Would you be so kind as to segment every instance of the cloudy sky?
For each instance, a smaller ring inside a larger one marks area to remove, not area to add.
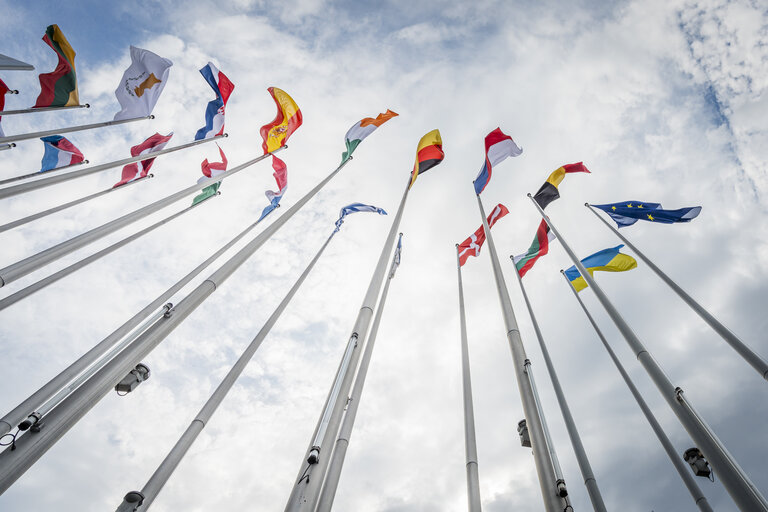
[[[114,510],[128,490],[140,489],[328,235],[341,206],[358,200],[396,212],[420,136],[437,127],[443,135],[445,162],[421,176],[410,193],[403,220],[403,261],[390,293],[336,500],[338,511],[462,511],[466,506],[458,309],[454,246],[478,227],[480,219],[471,183],[483,160],[483,137],[498,125],[524,148],[523,155],[499,165],[482,197],[487,210],[502,201],[511,211],[493,230],[520,327],[575,510],[589,510],[590,505],[508,257],[527,249],[540,219],[525,194],[536,190],[553,169],[582,160],[593,173],[567,176],[548,212],[572,248],[582,257],[620,242],[581,205],[629,199],[661,203],[668,208],[702,205],[702,215],[687,225],[634,225],[624,233],[681,285],[760,354],[768,357],[768,212],[765,207],[768,190],[768,11],[759,1],[593,1],[357,2],[239,0],[226,7],[207,1],[128,2],[105,7],[103,2],[0,2],[0,52],[34,64],[36,72],[3,72],[0,77],[22,94],[7,97],[7,109],[32,106],[39,91],[36,74],[54,69],[55,56],[41,40],[47,25],[57,22],[76,51],[81,101],[92,104],[89,110],[4,117],[6,135],[107,120],[119,109],[113,93],[134,44],[173,60],[169,82],[155,110],[156,120],[73,134],[70,138],[93,164],[124,158],[131,147],[155,132],[175,132],[171,146],[192,140],[213,93],[197,71],[211,60],[234,82],[223,148],[233,166],[262,153],[257,129],[276,115],[267,87],[278,86],[293,96],[305,118],[282,155],[289,168],[288,207],[338,165],[346,130],[357,120],[391,109],[401,114],[362,143],[346,168],[145,359],[153,376],[126,398],[110,393],[0,498],[0,510]],[[280,510],[284,507],[393,217],[360,214],[350,217],[236,385],[154,503],[153,511]],[[8,411],[256,219],[274,182],[268,162],[226,180],[218,198],[0,313],[0,415]],[[572,264],[557,243],[524,280],[609,510],[635,512],[697,510],[558,271]],[[635,271],[596,277],[669,376],[700,412],[763,493],[768,495],[767,384],[641,263]],[[523,414],[486,249],[463,268],[484,510],[539,511],[542,505],[530,449],[521,447],[515,428]],[[5,266],[196,182],[202,158],[217,158],[216,146],[207,144],[157,159],[153,179],[0,235],[0,266]],[[583,298],[680,453],[693,444],[588,289]],[[1,201],[2,223],[111,186],[120,178],[118,169]],[[3,297],[189,204],[185,200],[4,287]],[[0,179],[38,170],[43,145],[28,140],[0,154]],[[716,511],[736,509],[715,474],[715,482],[696,479]],[[224,261],[220,260],[172,300],[177,302]]]

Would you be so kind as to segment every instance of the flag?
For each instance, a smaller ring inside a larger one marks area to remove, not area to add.
[[[565,165],[553,171],[545,182],[535,194],[534,198],[541,208],[545,209],[548,204],[560,197],[558,187],[564,178],[566,173],[581,172],[591,173],[581,161],[577,163]]]
[[[355,149],[363,140],[384,123],[399,114],[388,109],[385,113],[378,114],[376,118],[364,118],[349,129],[345,136],[346,150],[342,156],[342,162],[346,161],[352,154]]]
[[[444,153],[442,149],[442,142],[439,130],[435,129],[424,135],[420,140],[417,147],[417,153],[414,167],[411,174],[412,176],[409,188],[413,185],[418,175],[425,172],[440,163],[444,158]]]
[[[530,270],[539,258],[547,254],[549,245],[555,238],[554,234],[550,230],[546,222],[543,218],[537,230],[536,235],[529,249],[524,253],[513,257],[516,268],[521,278]]]
[[[225,172],[228,164],[227,159],[223,151],[217,144],[222,161],[220,162],[211,162],[206,158],[201,164],[201,169],[204,176],[199,179],[198,184],[217,176]],[[203,189],[200,194],[194,197],[192,205],[195,205],[212,196],[216,195],[221,184],[221,180]]]
[[[650,222],[663,223],[667,224],[681,222],[689,222],[698,216],[701,211],[701,206],[689,207],[683,208],[676,210],[663,210],[660,203],[648,203],[637,201],[627,201],[625,202],[597,205],[590,205],[605,211],[616,222],[619,228],[632,225],[639,220],[645,220]]]
[[[402,239],[403,234],[400,232],[399,236],[393,259],[393,261],[388,278],[390,279],[394,278],[395,273],[401,261]]]
[[[282,160],[273,155],[272,158],[272,163],[274,172],[273,175],[277,184],[278,191],[267,190],[265,193],[269,203],[263,210],[261,215],[260,220],[277,208],[287,188],[287,166]]]
[[[334,233],[338,232],[344,221],[344,218],[349,214],[359,212],[374,212],[383,215],[387,215],[387,212],[381,208],[361,203],[353,203],[343,207],[340,211],[340,215],[338,219],[335,223]]]
[[[478,256],[486,237],[482,224],[473,234],[458,246],[460,267],[465,264],[469,256]],[[498,204],[487,218],[489,229],[501,218],[510,212],[503,204]]]
[[[581,260],[581,262],[592,277],[595,271],[621,272],[630,270],[637,267],[637,262],[633,257],[619,252],[624,244],[611,248],[602,250],[587,257]],[[565,274],[577,292],[582,290],[587,287],[587,283],[581,275],[576,266],[572,266],[565,271]]]
[[[0,78],[0,111],[5,110],[5,96],[10,90],[4,82]],[[2,129],[2,127],[0,124],[0,137],[6,137]],[[2,119],[0,116],[0,122]]]
[[[199,70],[204,78],[214,91],[216,98],[208,103],[205,114],[205,126],[197,131],[195,136],[195,140],[205,139],[211,137],[223,134],[225,118],[225,109],[229,98],[234,88],[234,84],[220,71],[215,67],[213,63],[209,62],[206,66]]]
[[[41,87],[41,92],[35,103],[34,108],[43,107],[54,107],[79,105],[79,100],[75,67],[75,52],[58,26],[54,24],[47,27],[43,40],[57,54],[58,63],[54,71],[38,75]]]
[[[300,109],[291,97],[281,89],[271,86],[268,90],[272,96],[277,106],[277,115],[273,121],[261,127],[260,131],[263,141],[262,146],[265,154],[273,151],[284,145],[293,132],[301,126],[303,118]]]
[[[112,187],[115,188],[126,184],[130,182],[147,176],[155,158],[148,158],[148,159],[131,163],[123,167],[122,171],[121,180]],[[148,138],[143,142],[131,148],[131,156],[134,157],[159,151],[164,148],[173,136],[173,131],[166,136],[156,133]]]
[[[51,135],[53,136],[42,137],[41,140],[44,144],[44,153],[41,164],[41,172],[49,171],[61,167],[83,162],[84,158],[80,150],[65,137],[58,135]]]
[[[124,73],[116,90],[115,94],[122,108],[114,117],[114,120],[119,120],[149,116],[158,100],[167,82],[170,68],[173,64],[170,60],[161,57],[147,50],[132,46],[130,48],[131,64]]]
[[[485,137],[485,150],[486,154],[485,161],[477,177],[473,182],[475,190],[478,195],[483,191],[491,179],[492,167],[509,157],[514,157],[522,154],[522,150],[514,141],[511,137],[503,133],[500,128],[496,128]]]

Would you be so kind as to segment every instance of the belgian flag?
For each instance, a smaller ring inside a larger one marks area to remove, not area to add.
[[[417,147],[417,153],[412,175],[411,182],[409,188],[413,185],[418,175],[425,172],[440,163],[444,157],[444,153],[442,149],[442,142],[439,130],[436,129],[426,134],[421,138]]]
[[[564,178],[566,173],[581,172],[591,173],[582,162],[571,164],[566,164],[552,172],[548,178],[534,196],[534,199],[543,210],[549,204],[560,197],[559,192],[557,188]]]

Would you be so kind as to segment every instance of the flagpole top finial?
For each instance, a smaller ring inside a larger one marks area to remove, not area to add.
[[[590,204],[587,202],[585,202],[584,205],[586,207],[590,207]]]
[[[528,198],[532,197],[530,193],[527,193],[527,197],[530,197]]]
[[[560,273],[564,274],[564,270],[562,269],[560,269]]]
[[[84,164],[84,165],[89,163],[89,160],[85,159],[86,160],[83,160],[82,164]]]
[[[458,242],[457,244],[456,242],[455,247],[458,248],[460,244]]]
[[[153,179],[154,175],[155,174],[151,173],[147,175],[147,178],[151,179],[152,177]]]
[[[84,106],[84,108],[89,108],[91,107],[89,103],[85,103]]]
[[[228,137],[228,133],[223,133],[223,137],[226,137],[224,138]]]
[[[148,119],[153,120],[151,119],[155,119],[155,116],[152,114],[151,113],[148,117]]]

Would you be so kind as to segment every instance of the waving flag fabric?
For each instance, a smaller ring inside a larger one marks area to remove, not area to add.
[[[123,167],[120,181],[112,187],[115,188],[126,184],[130,182],[147,176],[153,164],[155,158],[147,158],[149,159],[134,162]],[[156,133],[148,138],[143,142],[131,148],[131,156],[133,157],[148,154],[162,150],[167,144],[173,136],[173,131],[166,136]]]
[[[478,256],[482,245],[485,241],[486,237],[482,224],[472,235],[458,246],[460,266],[465,264],[469,256]],[[510,212],[503,204],[498,204],[487,218],[489,228],[492,228],[495,222]]]
[[[346,149],[342,156],[342,162],[346,161],[352,154],[358,145],[369,135],[384,123],[389,120],[398,115],[398,114],[388,109],[385,113],[381,113],[375,118],[365,118],[351,127],[348,131],[345,137]]]
[[[475,190],[478,195],[483,191],[491,179],[492,167],[509,157],[514,157],[522,154],[522,150],[514,141],[511,137],[503,133],[500,128],[496,128],[485,137],[485,146],[486,156],[485,161],[478,175],[474,181]]]
[[[273,175],[276,181],[278,190],[276,191],[267,190],[265,194],[269,202],[262,212],[260,219],[263,218],[279,206],[279,204],[287,188],[287,166],[282,160],[273,155],[272,158],[272,163],[274,172]]]
[[[605,211],[616,222],[619,228],[632,225],[639,220],[666,224],[682,222],[689,222],[698,216],[701,211],[701,206],[689,207],[673,210],[663,210],[660,203],[649,203],[638,201],[627,201],[625,202],[597,205],[590,205]]]
[[[58,168],[82,162],[84,161],[83,155],[77,147],[65,137],[58,135],[53,135],[41,138],[44,144],[44,153],[41,164],[41,172],[49,171]]]
[[[529,249],[524,253],[513,257],[514,263],[521,278],[529,271],[540,257],[547,254],[549,245],[555,238],[554,234],[550,230],[546,222],[543,218],[537,230],[536,235]]]
[[[205,116],[206,122],[205,126],[197,131],[195,136],[195,140],[205,139],[211,137],[223,134],[225,119],[225,109],[229,98],[234,88],[234,84],[220,71],[215,67],[213,63],[209,62],[206,66],[199,70],[201,74],[211,87],[216,95],[216,99],[209,102],[206,108]]]
[[[390,279],[394,278],[395,273],[401,262],[402,242],[403,233],[400,233],[399,236],[393,259],[393,261],[388,277]]]
[[[334,233],[338,232],[344,221],[344,218],[349,214],[359,212],[373,212],[382,215],[387,215],[387,212],[381,208],[361,203],[352,203],[342,208],[338,219],[335,223]]]
[[[592,277],[595,271],[621,272],[630,270],[637,267],[637,262],[633,257],[619,252],[623,245],[618,246],[600,251],[589,256],[581,260],[581,262]],[[577,292],[582,290],[587,287],[587,283],[581,275],[576,266],[572,266],[565,271],[565,274]]]
[[[201,169],[204,176],[197,180],[199,184],[211,178],[213,178],[225,172],[227,168],[228,162],[223,150],[217,144],[222,162],[211,162],[206,158],[201,164]],[[192,206],[206,199],[216,194],[221,184],[221,180],[203,189],[200,194],[193,198]]]
[[[150,116],[167,82],[170,68],[173,64],[170,60],[161,57],[147,50],[132,46],[130,48],[131,64],[124,73],[116,90],[115,94],[122,108],[114,117],[114,120],[119,120]]]
[[[582,172],[591,173],[581,161],[577,163],[565,165],[553,171],[545,182],[540,188],[533,197],[543,210],[549,204],[560,197],[558,187],[564,178],[566,173]]]
[[[5,96],[10,90],[4,82],[0,78],[0,111],[5,110]],[[0,137],[6,137],[2,129],[2,127],[0,124]],[[2,119],[0,116],[0,122]]]
[[[52,72],[38,75],[41,87],[41,92],[36,101],[34,107],[54,107],[79,105],[79,100],[75,67],[75,52],[58,26],[54,24],[48,27],[42,40],[56,52],[58,59],[57,67]]]
[[[277,115],[273,121],[261,127],[260,131],[263,141],[262,146],[265,154],[276,150],[284,144],[296,129],[301,126],[303,120],[301,111],[292,98],[286,93],[280,89],[275,87],[270,87],[268,90],[272,96],[277,106]]]
[[[410,188],[413,185],[418,175],[423,173],[442,162],[444,158],[444,153],[442,149],[442,142],[439,130],[436,129],[429,132],[422,137],[418,143],[416,159],[411,175]]]

